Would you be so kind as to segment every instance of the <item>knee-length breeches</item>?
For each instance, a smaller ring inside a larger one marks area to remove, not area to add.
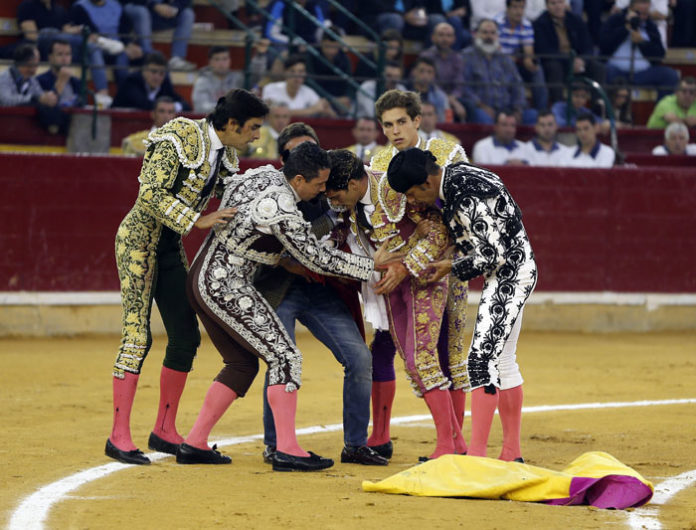
[[[524,304],[535,287],[537,279],[537,269],[532,250],[525,232],[521,231],[513,240],[506,254],[506,261],[485,279],[478,311],[478,315],[468,359],[468,371],[472,389],[491,385],[503,390],[519,386],[523,381],[516,360],[516,345],[519,332]]]
[[[440,333],[443,315],[447,302],[448,280],[422,286],[417,284],[413,279],[407,277],[388,297],[387,307],[390,323],[390,328],[397,350],[404,361],[407,375],[415,393],[420,396],[427,391],[437,388],[448,388],[450,383],[441,369],[437,351],[437,344]]]
[[[301,386],[302,356],[272,308],[265,299],[254,287],[252,280],[258,264],[233,254],[223,245],[211,239],[204,246],[192,266],[188,282],[189,296],[194,307],[226,364],[215,379],[242,396],[246,393],[258,371],[258,357],[268,364],[269,385],[284,384],[289,392]]]
[[[168,337],[164,365],[174,370],[189,372],[201,339],[195,314],[188,302],[185,291],[188,266],[180,236],[169,229],[164,227],[136,205],[124,219],[118,229],[115,243],[116,257],[121,289],[122,317],[122,337],[114,368],[114,376],[122,378],[125,372],[139,374],[152,343],[150,324],[152,300],[156,300]]]

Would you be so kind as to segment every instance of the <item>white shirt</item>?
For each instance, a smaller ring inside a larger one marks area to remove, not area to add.
[[[609,168],[613,166],[615,159],[615,153],[612,148],[597,141],[592,150],[588,153],[583,153],[578,146],[566,165],[570,167],[603,168]]]
[[[213,125],[209,121],[208,126],[208,133],[211,140],[211,146],[209,154],[208,161],[211,167],[210,173],[207,179],[208,180],[212,178],[215,168],[217,160],[217,156],[218,150],[224,147],[224,146],[219,138],[215,129]]]
[[[652,151],[652,155],[667,155],[671,154],[664,145],[660,145],[655,147]],[[696,144],[687,144],[685,154],[691,156],[696,155]]]
[[[492,135],[476,142],[473,149],[473,160],[476,165],[505,165],[509,159],[515,159],[526,160],[526,149],[524,143],[514,140],[509,145],[504,145],[497,141]]]
[[[573,149],[557,142],[553,144],[551,150],[547,151],[538,143],[535,138],[525,144],[525,155],[524,159],[532,166],[562,167],[567,165],[568,161],[573,155]]]
[[[285,102],[290,110],[302,110],[310,107],[316,104],[320,99],[319,95],[311,88],[305,85],[301,85],[295,97],[291,98],[286,89],[286,81],[278,81],[280,82],[270,83],[264,86],[262,93],[262,99],[267,100],[271,100],[277,102]]]

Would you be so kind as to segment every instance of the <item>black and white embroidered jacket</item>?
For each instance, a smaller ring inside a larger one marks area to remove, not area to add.
[[[458,250],[452,266],[452,273],[462,280],[468,280],[483,274],[490,274],[508,259],[507,253],[515,236],[524,235],[521,211],[498,176],[489,171],[460,161],[443,169],[442,193],[444,197],[443,219],[448,228]]]
[[[247,261],[276,266],[282,253],[286,252],[313,272],[362,280],[368,279],[373,271],[373,259],[340,251],[325,243],[319,242],[312,232],[310,224],[305,221],[296,203],[296,196],[282,173],[269,165],[247,171],[243,174],[224,179],[226,186],[220,208],[237,207],[237,213],[229,222],[215,229],[215,241],[224,244],[230,256],[228,261],[232,264],[238,261]]]

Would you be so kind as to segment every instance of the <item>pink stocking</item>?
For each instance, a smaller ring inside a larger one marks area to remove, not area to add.
[[[466,443],[462,434],[463,425],[465,413],[466,393],[462,390],[451,390],[450,394],[452,401],[454,416],[456,422],[453,428],[455,432],[455,449],[458,454],[466,454],[468,450]]]
[[[131,451],[137,449],[132,440],[130,429],[130,416],[138,383],[139,375],[126,372],[123,379],[113,377],[113,425],[110,437],[112,444],[123,451]]]
[[[468,454],[474,456],[486,456],[487,450],[487,443],[494,414],[498,404],[498,392],[496,388],[496,394],[490,394],[486,392],[484,387],[480,387],[472,391],[471,405],[472,427],[472,434]]]
[[[201,410],[191,431],[187,437],[185,443],[200,449],[206,450],[210,449],[207,443],[211,430],[219,420],[234,400],[238,397],[235,391],[223,384],[215,381],[208,390]]]
[[[455,423],[454,418],[454,413],[450,395],[448,390],[435,389],[426,392],[423,396],[429,408],[435,424],[437,436],[437,442],[435,451],[428,458],[433,459],[445,454],[455,454],[455,448],[453,423]]]
[[[372,382],[372,415],[373,424],[372,433],[367,442],[367,446],[378,446],[386,443],[390,441],[390,423],[392,406],[395,394],[396,382],[394,380],[382,382]]]
[[[160,378],[160,398],[158,415],[152,432],[164,440],[175,444],[179,444],[183,441],[183,437],[177,432],[175,424],[179,401],[185,385],[188,373],[175,370],[162,366]]]
[[[297,403],[297,391],[287,392],[283,383],[278,385],[272,385],[267,387],[267,393],[268,401],[272,411],[275,424],[277,440],[276,446],[278,451],[295,456],[306,457],[310,455],[300,447],[297,441],[296,435],[295,422]]]
[[[523,398],[522,384],[513,388],[500,391],[499,406],[499,413],[503,430],[503,445],[499,460],[510,461],[521,457],[520,437],[521,429],[521,414]]]

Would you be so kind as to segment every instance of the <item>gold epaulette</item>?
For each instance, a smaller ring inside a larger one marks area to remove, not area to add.
[[[192,169],[198,168],[204,161],[208,150],[206,147],[206,141],[209,141],[204,135],[205,120],[196,121],[182,117],[178,117],[173,119],[161,127],[151,132],[146,141],[146,146],[163,141],[170,141],[174,145],[177,152],[180,163],[185,167]]]

